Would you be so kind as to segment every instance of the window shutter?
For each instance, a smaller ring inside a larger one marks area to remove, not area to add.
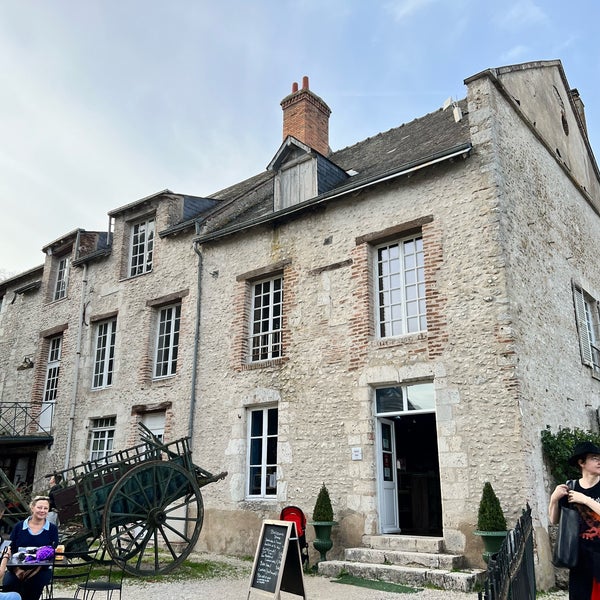
[[[590,366],[592,365],[592,354],[589,333],[586,319],[585,308],[585,301],[582,290],[574,285],[573,287],[573,291],[576,321],[579,336],[581,355],[583,364]]]

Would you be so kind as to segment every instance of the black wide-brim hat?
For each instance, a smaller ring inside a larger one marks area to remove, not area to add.
[[[591,442],[582,442],[575,445],[573,449],[571,457],[568,460],[568,464],[572,466],[576,466],[579,459],[584,457],[589,454],[596,454],[600,455],[600,448]]]

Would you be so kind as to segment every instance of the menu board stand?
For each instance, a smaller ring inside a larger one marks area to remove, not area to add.
[[[280,599],[280,591],[288,592],[306,599],[300,550],[295,523],[288,521],[265,520],[263,522],[255,556],[247,599],[249,600],[253,591],[261,598]]]

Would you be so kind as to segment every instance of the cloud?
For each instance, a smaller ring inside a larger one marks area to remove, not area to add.
[[[510,30],[514,30],[533,25],[545,24],[549,22],[549,18],[539,5],[531,0],[521,0],[514,3],[511,7],[498,21],[501,26]]]
[[[500,59],[502,62],[511,63],[519,62],[525,58],[530,52],[530,47],[523,45],[516,45],[505,52],[501,54]]]
[[[385,9],[391,13],[396,21],[401,21],[414,15],[426,9],[427,7],[440,1],[441,0],[396,0],[386,4]]]

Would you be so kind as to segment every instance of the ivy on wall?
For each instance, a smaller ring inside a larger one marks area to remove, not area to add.
[[[574,445],[580,442],[589,441],[600,446],[600,433],[579,429],[561,428],[554,434],[549,425],[541,433],[542,448],[543,454],[546,461],[555,484],[563,483],[570,479],[576,479],[581,476],[581,472],[579,468],[570,466],[567,461],[571,455]]]

